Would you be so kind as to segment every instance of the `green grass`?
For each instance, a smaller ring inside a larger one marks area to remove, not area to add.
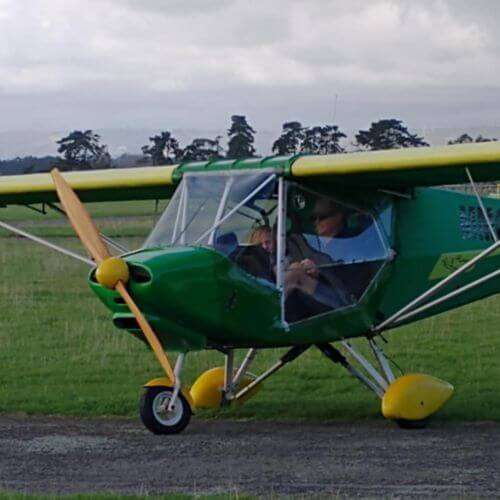
[[[162,374],[153,356],[138,340],[112,326],[109,313],[95,298],[86,284],[86,266],[23,239],[0,236],[0,412],[9,413],[77,415],[87,416],[110,415],[135,416],[143,382]],[[500,377],[500,339],[498,329],[500,317],[500,297],[495,297],[389,333],[386,351],[407,372],[422,371],[450,381],[456,388],[456,395],[439,414],[439,419],[484,420],[500,420],[500,401],[496,385]],[[339,367],[326,360],[319,352],[312,350],[268,380],[260,392],[247,404],[217,412],[202,412],[201,417],[323,421],[339,419],[381,418],[378,399]],[[133,218],[130,226],[127,220],[103,220],[106,230],[123,230],[122,242],[132,247],[139,246],[151,223]],[[213,352],[189,353],[184,378],[189,385],[204,370],[223,363],[222,355]],[[259,353],[251,370],[257,373],[274,363],[281,351],[274,349]],[[40,234],[57,236],[57,230],[70,234],[66,225],[37,225]],[[82,248],[73,237],[58,238],[57,242],[74,249]],[[124,205],[116,206],[129,216],[141,215],[145,205],[139,205],[136,213]],[[108,218],[114,215],[110,208],[100,207],[100,216]],[[17,217],[17,222],[33,227],[33,218],[27,222]]]

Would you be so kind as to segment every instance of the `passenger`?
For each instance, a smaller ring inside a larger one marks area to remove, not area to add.
[[[264,250],[270,254],[273,252],[274,245],[273,244],[273,234],[271,228],[268,226],[262,226],[253,230],[252,234],[250,235],[249,242],[252,245],[260,245]]]
[[[261,226],[254,229],[250,235],[249,240],[249,245],[241,246],[237,252],[233,254],[231,258],[244,270],[248,273],[257,278],[261,278],[272,283],[276,281],[273,266],[274,259],[272,253],[274,247],[272,229],[268,226]]]

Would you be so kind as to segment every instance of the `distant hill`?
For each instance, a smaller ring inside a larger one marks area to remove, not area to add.
[[[11,160],[0,160],[0,175],[13,175],[27,173],[31,173],[48,172],[57,162],[58,158],[53,156],[46,156],[41,158],[37,158],[32,156],[20,158],[15,158]]]
[[[9,160],[0,160],[0,175],[15,175],[27,173],[35,173],[48,172],[57,164],[60,159],[54,156],[48,156],[40,158],[29,156],[28,157],[16,158]],[[133,155],[123,154],[112,160],[112,167],[117,168],[129,168],[139,166],[144,166],[143,157],[142,155]]]

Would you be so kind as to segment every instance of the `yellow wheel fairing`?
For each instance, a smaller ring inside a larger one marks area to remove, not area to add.
[[[172,382],[168,378],[164,377],[161,377],[150,380],[143,386],[146,388],[162,386],[165,387],[172,387]],[[194,403],[190,393],[189,387],[185,386],[182,386],[181,391],[183,395],[186,399],[191,407],[191,411],[194,411],[195,409]]]
[[[452,385],[444,381],[432,376],[424,374],[408,374],[400,377],[393,381],[388,388],[385,393],[382,400],[382,413],[385,418],[396,420],[407,420],[414,421],[424,419],[432,415],[436,412],[449,400],[453,393],[454,389]]]
[[[196,409],[214,409],[220,407],[222,402],[222,393],[224,385],[224,367],[216,367],[206,371],[200,375],[191,388],[190,394],[194,403]],[[245,375],[240,382],[238,386],[239,391],[251,383],[255,378],[249,375]],[[246,401],[258,392],[260,386],[257,386],[238,402]]]

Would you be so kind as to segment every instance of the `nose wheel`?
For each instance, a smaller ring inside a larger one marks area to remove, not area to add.
[[[148,430],[157,435],[166,434],[173,434],[180,433],[188,424],[192,414],[190,406],[188,402],[181,392],[178,393],[173,405],[169,404],[174,393],[174,388],[163,386],[156,386],[154,387],[146,387],[140,402],[140,416],[143,423]]]

